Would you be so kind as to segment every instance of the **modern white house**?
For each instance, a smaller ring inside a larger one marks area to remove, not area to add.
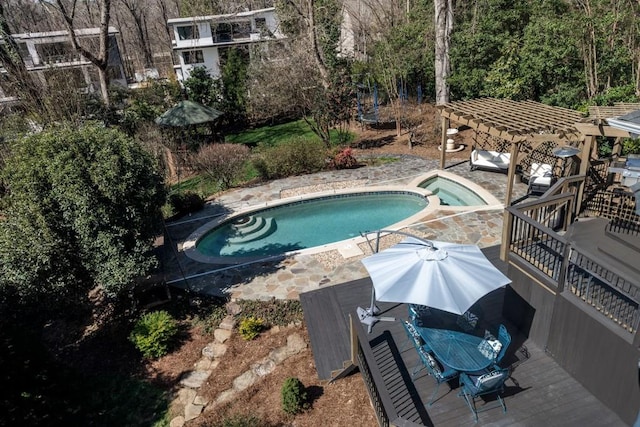
[[[192,69],[196,67],[205,67],[212,77],[219,77],[221,73],[221,64],[224,60],[226,49],[244,47],[269,41],[286,38],[281,29],[274,7],[256,10],[240,12],[231,14],[178,18],[169,19],[167,22],[173,32],[172,49],[174,53],[174,67],[178,80],[182,81],[188,78]]]
[[[99,90],[99,86],[96,68],[90,61],[72,48],[67,30],[60,31],[12,34],[12,38],[17,44],[20,55],[28,71],[36,74],[43,85],[47,84],[53,76],[65,70],[64,78],[76,80],[76,87],[81,90],[94,91]],[[127,79],[117,39],[119,31],[113,27],[109,27],[109,66],[108,71],[111,83],[127,86]],[[75,29],[76,38],[84,46],[90,46],[95,43],[97,50],[100,28]],[[0,102],[16,100],[5,87],[4,91],[0,87]],[[7,73],[5,69],[0,66],[0,73]],[[1,36],[0,43],[4,43]]]

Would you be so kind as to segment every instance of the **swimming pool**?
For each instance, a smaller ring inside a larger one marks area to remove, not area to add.
[[[370,190],[348,191],[342,194],[329,194],[303,199],[285,200],[274,206],[263,208],[253,208],[224,219],[207,224],[194,232],[185,244],[185,252],[189,257],[203,262],[224,263],[236,263],[313,248],[361,236],[361,232],[374,231],[407,221],[428,207],[430,198],[435,199],[430,193],[422,189]]]
[[[487,204],[484,199],[468,187],[450,179],[442,176],[434,176],[419,184],[419,187],[432,191],[440,200],[440,204],[446,206],[478,206]]]
[[[459,175],[443,170],[434,170],[416,178],[409,184],[429,191],[438,197],[439,205],[449,210],[458,211],[462,212],[471,209],[475,210],[480,209],[492,209],[502,206],[501,202],[494,196],[479,185]]]

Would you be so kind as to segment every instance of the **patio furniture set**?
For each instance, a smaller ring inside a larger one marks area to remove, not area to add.
[[[447,322],[445,318],[451,318],[450,314],[437,310],[432,310],[424,306],[409,304],[409,319],[401,321],[407,335],[407,341],[400,347],[400,351],[405,351],[411,343],[418,354],[420,362],[412,371],[412,379],[416,379],[419,373],[425,371],[435,379],[436,387],[428,403],[429,407],[435,402],[440,384],[447,382],[452,391],[455,387],[455,380],[458,380],[459,389],[458,396],[463,397],[474,416],[474,420],[478,421],[478,413],[501,406],[506,413],[506,407],[501,395],[504,389],[504,384],[509,375],[509,369],[499,366],[512,339],[505,326],[501,324],[497,329],[497,338],[490,331],[484,330],[484,337],[473,334],[477,331],[478,316],[470,312],[458,317],[464,319],[462,322]],[[498,405],[483,405],[480,410],[476,405],[476,399],[489,395],[495,395]],[[467,319],[472,319],[471,324]]]

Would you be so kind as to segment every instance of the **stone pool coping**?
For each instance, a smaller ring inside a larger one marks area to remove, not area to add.
[[[414,193],[427,199],[428,203],[424,209],[404,219],[385,228],[389,230],[398,230],[408,226],[430,213],[440,209],[440,199],[430,191],[416,186],[369,186],[344,189],[334,189],[283,198],[262,203],[243,208],[231,214],[219,217],[203,225],[190,234],[183,244],[182,249],[185,255],[195,261],[210,264],[240,264],[264,260],[288,257],[294,255],[310,255],[332,250],[337,250],[343,253],[352,253],[360,250],[357,245],[367,242],[366,236],[361,236],[309,248],[288,252],[270,257],[259,256],[249,257],[218,257],[205,255],[198,251],[196,247],[198,241],[212,229],[223,223],[245,215],[254,211],[288,204],[300,201],[311,200],[328,196],[384,192],[397,192]]]
[[[441,170],[433,170],[413,179],[408,185],[419,188],[418,186],[429,179],[437,176],[448,179],[465,187],[477,194],[482,199],[486,202],[486,205],[464,206],[445,206],[448,211],[462,212],[470,210],[492,210],[504,208],[504,204],[489,192],[479,185],[457,174]]]

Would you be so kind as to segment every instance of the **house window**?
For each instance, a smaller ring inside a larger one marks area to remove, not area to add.
[[[255,26],[257,31],[261,33],[261,35],[268,35],[268,30],[265,18],[256,18],[255,21]]]
[[[214,42],[232,42],[232,28],[231,24],[227,23],[218,23],[212,27],[212,31],[214,35]]]
[[[202,50],[195,50],[191,51],[185,51],[182,53],[184,62],[186,64],[197,64],[204,63],[204,59],[203,52]]]
[[[36,49],[41,63],[50,64],[61,62],[70,62],[74,52],[74,50],[69,42],[53,42],[51,43],[46,43],[36,44]]]
[[[251,27],[250,21],[242,21],[240,22],[236,22],[232,23],[232,39],[242,39],[250,37]]]
[[[198,39],[200,38],[199,33],[198,27],[195,25],[190,25],[188,26],[181,26],[177,27],[177,29],[179,40],[187,40]]]

